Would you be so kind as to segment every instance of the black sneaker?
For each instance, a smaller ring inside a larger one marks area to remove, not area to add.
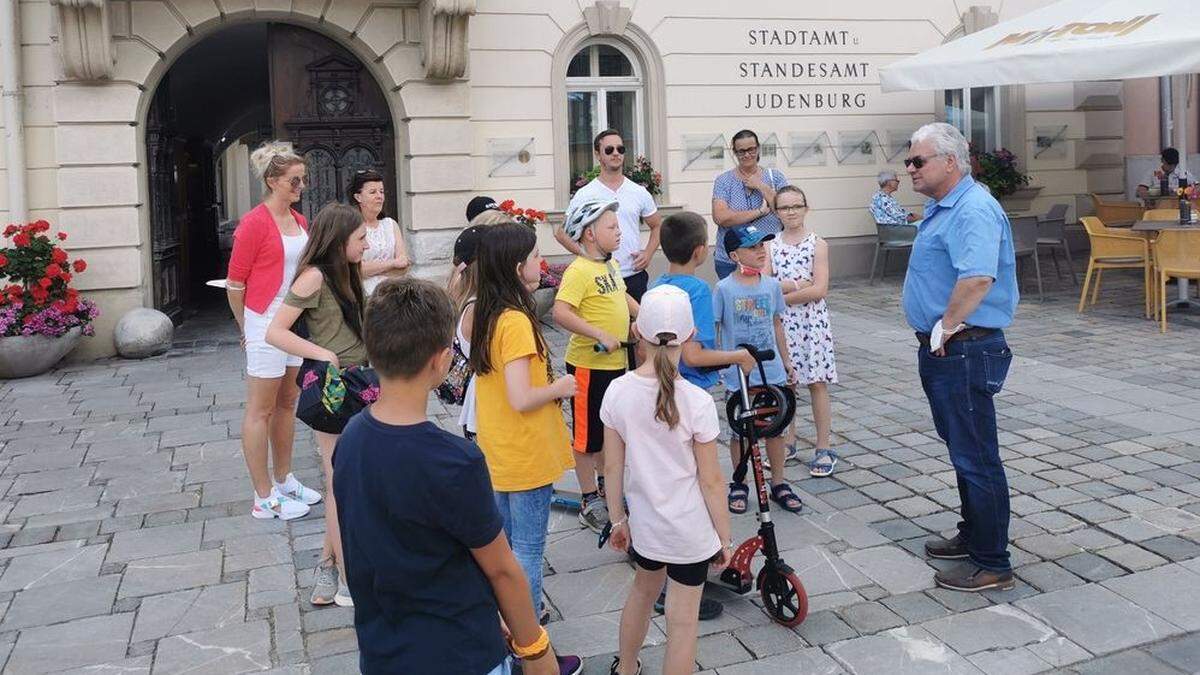
[[[1015,587],[1014,577],[1011,571],[999,572],[984,569],[970,563],[957,565],[951,570],[936,572],[935,581],[940,587],[963,592],[977,592],[990,589],[1003,590],[1009,590]]]
[[[617,675],[620,661],[618,656],[614,656],[612,663],[610,666],[610,675]],[[642,671],[642,662],[638,658],[637,663],[636,675],[641,675]]]
[[[933,539],[925,542],[924,549],[927,555],[932,558],[947,560],[958,560],[968,558],[968,554],[966,542],[962,539],[961,534],[959,534],[950,539]]]
[[[723,606],[720,602],[707,598],[702,597],[700,602],[698,616],[699,620],[704,621],[715,619],[723,613]],[[661,592],[653,607],[658,614],[665,614],[665,592]]]

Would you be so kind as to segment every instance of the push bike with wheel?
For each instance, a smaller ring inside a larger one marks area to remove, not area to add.
[[[721,574],[721,580],[743,595],[755,587],[759,590],[767,613],[773,621],[792,628],[805,620],[808,610],[808,598],[803,585],[794,571],[780,556],[769,506],[769,487],[764,477],[759,439],[776,436],[790,420],[789,400],[780,387],[767,383],[763,362],[775,359],[774,351],[757,349],[751,345],[740,343],[739,348],[746,349],[755,359],[763,385],[750,386],[746,374],[739,368],[735,368],[739,378],[739,393],[728,400],[727,419],[733,433],[737,435],[741,447],[740,460],[732,476],[735,483],[743,483],[748,467],[752,471],[757,495],[759,528],[757,534],[743,542],[735,551],[730,564]],[[763,555],[763,563],[756,576],[752,574],[752,561],[760,550]]]

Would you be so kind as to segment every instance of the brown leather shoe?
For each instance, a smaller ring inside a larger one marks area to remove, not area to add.
[[[934,577],[938,586],[952,590],[967,592],[977,592],[990,589],[1009,590],[1015,586],[1013,575],[1011,571],[1003,572],[995,572],[981,568],[971,562],[954,567],[950,570],[937,572]]]
[[[953,560],[966,559],[968,555],[966,542],[962,539],[960,534],[956,534],[953,538],[947,539],[933,539],[925,542],[924,547],[926,554],[932,558],[948,560]]]

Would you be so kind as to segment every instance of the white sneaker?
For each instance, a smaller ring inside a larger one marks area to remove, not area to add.
[[[319,503],[322,499],[322,495],[318,492],[303,485],[296,479],[292,473],[289,473],[283,483],[275,483],[275,488],[284,496],[292,500],[298,501],[310,506]]]
[[[258,519],[270,519],[279,518],[283,520],[289,520],[305,516],[309,513],[310,507],[302,502],[291,499],[279,493],[277,489],[272,489],[271,494],[266,498],[255,497],[251,515]]]
[[[337,591],[334,597],[334,604],[340,607],[354,607],[354,604],[347,585],[346,586],[345,580],[339,578],[338,583]]]

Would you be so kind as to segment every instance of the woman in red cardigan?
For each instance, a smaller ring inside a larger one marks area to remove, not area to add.
[[[263,202],[242,217],[234,233],[234,244],[227,274],[227,292],[229,304],[240,328],[247,361],[247,401],[241,429],[243,450],[255,493],[251,514],[254,518],[288,520],[306,515],[311,505],[321,501],[321,494],[301,484],[291,472],[294,435],[295,409],[299,391],[295,381],[302,359],[283,352],[265,342],[266,331],[290,286],[307,240],[307,223],[302,215],[290,207],[300,200],[302,189],[307,185],[305,160],[295,153],[290,143],[271,141],[260,146],[249,159],[266,186]],[[268,471],[268,446],[273,470]]]

